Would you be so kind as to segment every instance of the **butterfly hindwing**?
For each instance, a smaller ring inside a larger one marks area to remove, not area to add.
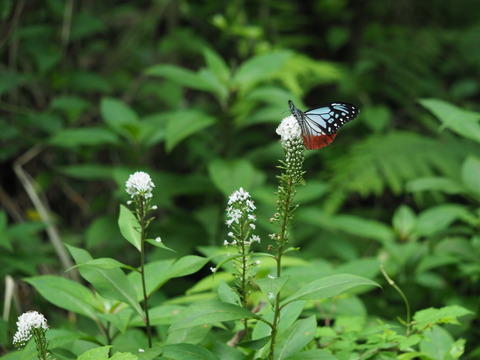
[[[350,104],[337,102],[333,103],[303,112],[295,107],[294,103],[289,100],[289,104],[291,112],[298,122],[301,128],[304,141],[306,148],[310,150],[324,147],[331,143],[335,137],[338,130],[346,123],[352,120],[358,115],[359,111],[355,106]]]

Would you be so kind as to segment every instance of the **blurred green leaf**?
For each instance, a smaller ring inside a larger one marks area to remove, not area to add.
[[[71,148],[69,147],[88,146],[113,145],[119,145],[120,141],[116,135],[109,130],[100,128],[88,128],[79,128],[65,129],[58,132],[49,139],[49,144],[53,146],[64,147]]]
[[[241,159],[233,160],[228,160],[216,159],[211,161],[208,168],[210,178],[218,189],[226,196],[230,196],[235,191],[242,187],[247,191],[250,191],[252,187],[261,183],[263,180],[262,174],[256,171],[256,170],[249,161]]]
[[[299,320],[292,325],[288,330],[282,333],[278,340],[279,340],[275,348],[275,359],[285,359],[301,350],[314,339],[317,325],[315,316],[313,315],[305,319]]]
[[[465,110],[441,100],[435,99],[423,99],[418,102],[433,113],[441,122],[443,126],[450,129],[463,137],[471,139],[480,142],[480,113]]]
[[[411,208],[405,205],[401,205],[396,211],[393,217],[392,221],[393,227],[402,240],[406,240],[410,236],[414,230],[416,225],[416,215]]]
[[[199,360],[218,360],[220,359],[204,347],[199,345],[193,344],[186,344],[171,344],[164,346],[162,354],[165,358],[175,360],[188,360],[192,359]]]
[[[421,177],[407,182],[406,189],[411,192],[428,191],[438,191],[443,192],[447,194],[463,194],[466,190],[456,180],[444,177]]]
[[[462,166],[462,181],[466,188],[476,196],[480,198],[480,159],[476,157],[470,156],[465,161]]]
[[[144,71],[146,75],[163,77],[170,80],[175,82],[181,85],[192,89],[210,92],[214,90],[211,83],[203,76],[197,73],[187,69],[174,65],[164,64],[159,65],[155,65]]]
[[[166,129],[166,150],[169,152],[181,141],[190,136],[212,125],[216,122],[215,118],[198,110],[182,110],[169,113],[169,120]]]
[[[430,236],[449,228],[452,223],[457,220],[474,221],[468,209],[463,206],[455,204],[447,204],[443,205],[434,206],[427,209],[418,215],[417,220],[416,234],[420,236]]]
[[[139,119],[134,110],[119,100],[112,98],[102,98],[100,106],[100,110],[105,123],[113,130],[117,133],[125,136],[130,139],[135,140],[139,137]]]
[[[203,50],[203,54],[208,68],[216,77],[221,83],[226,84],[229,82],[231,76],[231,72],[224,60],[211,48],[205,47]]]

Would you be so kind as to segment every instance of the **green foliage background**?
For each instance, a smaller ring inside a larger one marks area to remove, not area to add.
[[[357,310],[392,321],[405,312],[401,301],[379,273],[380,262],[406,294],[414,310],[457,304],[477,313],[479,304],[480,247],[479,224],[480,174],[480,77],[480,7],[475,1],[371,1],[319,0],[307,2],[231,1],[111,1],[3,0],[0,4],[0,140],[0,203],[0,277],[22,277],[63,272],[58,255],[45,232],[48,225],[26,189],[29,184],[44,204],[64,243],[86,249],[97,258],[106,256],[134,264],[117,227],[118,204],[128,199],[123,187],[128,175],[139,169],[150,173],[156,186],[153,202],[160,207],[150,230],[181,255],[207,253],[224,242],[226,197],[241,186],[250,191],[258,206],[258,228],[266,248],[275,204],[276,161],[283,156],[275,130],[282,117],[289,115],[287,100],[292,99],[302,110],[333,101],[353,102],[362,110],[359,118],[342,129],[334,143],[323,150],[309,152],[306,162],[306,187],[300,190],[298,200],[301,204],[291,238],[315,278],[319,268],[325,273],[341,270],[376,279],[385,288],[365,295]],[[478,315],[472,315],[451,333],[466,338],[471,359],[478,354]],[[26,284],[21,307],[43,307],[54,323],[63,321]],[[167,298],[181,294],[202,278],[200,273],[165,286],[161,295]],[[7,323],[15,318],[13,314],[0,328],[0,343],[8,343]],[[150,261],[172,256],[160,250],[151,250]]]

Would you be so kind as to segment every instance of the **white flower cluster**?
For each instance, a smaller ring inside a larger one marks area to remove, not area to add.
[[[147,199],[152,197],[152,191],[154,186],[155,186],[150,177],[148,173],[142,172],[136,172],[130,176],[126,183],[126,191],[132,198],[136,196],[140,196]]]
[[[32,330],[37,329],[43,329],[43,331],[48,330],[48,326],[45,317],[41,314],[35,311],[29,311],[19,316],[17,323],[17,331],[14,336],[13,340],[13,344],[18,347],[24,346],[28,340],[32,337]]]
[[[283,119],[279,126],[277,127],[276,132],[279,136],[280,134],[282,144],[285,144],[288,140],[301,139],[302,135],[302,130],[295,117],[292,115]]]
[[[238,234],[237,227],[244,226],[248,226],[249,229],[254,230],[256,227],[255,223],[256,217],[253,213],[256,208],[250,194],[242,188],[236,191],[229,197],[228,206],[226,210],[227,212],[227,218],[226,223],[229,228],[233,228],[235,232],[229,231],[228,236],[233,239],[230,243],[226,240],[224,241],[224,245],[237,245],[236,236],[234,232]],[[245,245],[249,245],[253,242],[260,242],[259,236],[255,235],[251,235],[248,241],[245,242]]]

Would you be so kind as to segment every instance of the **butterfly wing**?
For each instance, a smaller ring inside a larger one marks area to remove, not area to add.
[[[358,109],[353,105],[346,103],[333,103],[314,109],[309,110],[304,113],[295,107],[293,102],[289,101],[289,104],[291,112],[297,120],[301,128],[304,141],[306,148],[310,150],[318,149],[329,145],[334,139],[338,130],[346,123],[354,119],[359,113]]]

